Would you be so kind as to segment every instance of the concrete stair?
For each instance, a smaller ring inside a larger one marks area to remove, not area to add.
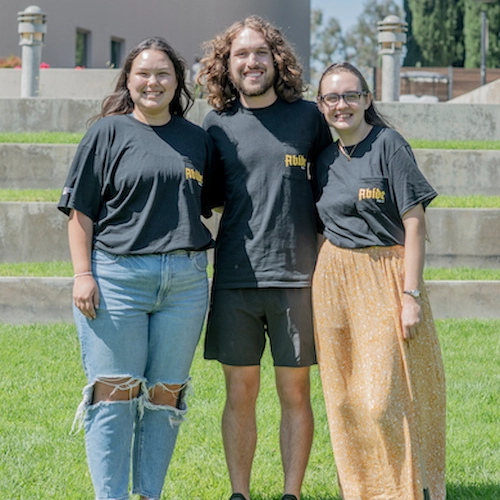
[[[498,241],[500,233],[500,209],[448,209],[430,208],[427,213],[429,240],[427,246],[426,265],[436,267],[500,268],[500,258]],[[55,203],[13,202],[0,204],[0,262],[17,262],[69,260],[69,252],[67,240],[67,217],[58,211]],[[218,225],[219,217],[216,213],[212,218],[205,222],[215,237]]]
[[[499,194],[500,178],[500,151],[454,150],[440,150],[416,149],[415,155],[420,168],[438,192],[443,195],[476,195],[495,196]],[[0,189],[60,189],[66,177],[67,171],[77,148],[75,144],[18,144],[0,143]]]
[[[482,268],[500,268],[499,242],[500,236],[500,209],[428,209],[428,229],[430,240],[427,245],[426,265],[436,267],[460,266]],[[17,262],[69,260],[67,237],[67,218],[58,212],[54,203],[0,203],[0,262]],[[500,151],[470,151],[414,150],[420,168],[439,193],[446,195],[496,195],[500,179]],[[0,278],[0,322],[18,323],[72,321],[71,302],[72,278]],[[22,144],[0,144],[0,189],[61,189],[77,145]],[[500,282],[458,281],[431,281],[427,285],[436,318],[466,317],[500,318],[500,311],[496,299],[500,294]],[[98,103],[94,100],[60,100],[50,103],[39,100],[13,101],[0,100],[0,107],[24,115],[24,119],[14,118],[9,131],[32,130],[53,130],[82,131],[81,123],[98,111]],[[207,109],[206,103],[198,102],[189,118],[200,124]],[[220,218],[216,215],[207,223],[215,236]],[[3,121],[5,130],[9,121]],[[44,108],[48,115],[44,117]]]
[[[76,151],[77,145],[55,144],[22,144],[0,143],[0,189],[61,189],[67,174],[69,166]]]
[[[0,277],[0,322],[15,324],[69,322],[73,321],[71,296],[73,282],[72,278],[42,278]],[[500,317],[498,307],[498,298],[500,294],[500,281],[428,281],[426,285],[435,319],[468,318],[497,319]]]

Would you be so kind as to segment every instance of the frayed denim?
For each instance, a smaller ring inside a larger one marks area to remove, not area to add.
[[[83,364],[89,384],[83,389],[83,399],[77,411],[74,426],[84,424],[87,458],[97,500],[129,500],[129,479],[132,474],[132,492],[153,500],[160,498],[162,488],[175,445],[179,427],[187,411],[185,397],[189,387],[189,371],[205,317],[208,299],[208,285],[206,273],[206,253],[180,251],[162,255],[130,256],[117,256],[96,250],[93,254],[93,271],[98,284],[101,300],[96,319],[88,320],[74,307],[74,314],[80,340]],[[113,379],[122,381],[113,391],[130,390],[130,401],[93,401],[94,384],[99,381],[114,386]],[[178,395],[177,407],[153,404],[150,394],[157,386],[166,389],[174,385],[182,388],[172,393]],[[132,393],[139,385],[140,389],[138,397],[132,399]]]

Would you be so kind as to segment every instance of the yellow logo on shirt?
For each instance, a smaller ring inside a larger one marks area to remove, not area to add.
[[[383,191],[378,188],[360,188],[358,194],[358,201],[366,199],[374,199],[380,203],[385,203],[385,191]]]
[[[203,175],[197,170],[193,168],[190,168],[186,167],[185,170],[186,180],[192,179],[197,181],[200,185],[203,185]]]
[[[302,155],[296,155],[286,154],[285,157],[285,166],[288,167],[298,167],[305,168],[307,164],[307,158]]]

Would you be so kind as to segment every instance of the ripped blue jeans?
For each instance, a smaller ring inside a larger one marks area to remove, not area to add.
[[[151,499],[159,499],[175,444],[179,427],[187,410],[185,395],[189,382],[189,372],[196,347],[200,337],[208,303],[207,262],[206,252],[177,251],[166,254],[134,256],[118,256],[97,250],[93,252],[93,271],[99,287],[100,303],[96,319],[88,321],[75,306],[74,315],[80,340],[83,365],[88,381],[75,419],[83,422],[88,462],[97,500],[127,500],[131,463],[132,467],[132,493]],[[112,385],[113,378],[122,381],[114,390],[141,388],[138,396],[125,401],[93,401],[94,384],[98,381]],[[156,405],[150,400],[151,388],[181,385],[176,406]]]

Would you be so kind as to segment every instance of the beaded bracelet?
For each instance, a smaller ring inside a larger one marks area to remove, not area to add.
[[[86,272],[78,273],[74,274],[73,278],[77,278],[83,276],[91,276],[93,275],[92,271],[88,271]]]

